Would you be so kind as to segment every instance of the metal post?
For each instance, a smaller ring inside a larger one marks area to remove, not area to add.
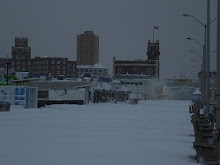
[[[207,46],[206,53],[206,78],[205,76],[206,80],[206,113],[209,113],[210,109],[209,105],[210,103],[210,88],[209,90],[210,84],[210,77],[209,79],[210,71],[210,0],[207,0],[207,44],[206,48]]]
[[[6,63],[7,74],[6,72],[7,76],[6,74],[7,80],[7,87],[8,85],[8,72],[9,62],[6,62]]]
[[[220,130],[220,45],[219,47],[220,43],[220,0],[218,0],[217,5],[217,74],[216,89],[217,87],[216,94],[217,105],[216,108],[216,128]]]
[[[205,60],[206,62],[206,51],[205,47],[207,46],[203,45],[203,54],[202,61],[202,65],[201,74],[202,72],[201,77],[201,101],[203,106],[206,105],[205,96],[205,76],[206,64]],[[205,29],[205,41],[206,39],[206,27]],[[206,42],[205,43],[206,45]]]

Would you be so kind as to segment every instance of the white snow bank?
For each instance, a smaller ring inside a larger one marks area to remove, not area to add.
[[[193,133],[193,129],[188,111],[189,102],[185,101],[140,101],[137,105],[125,104],[113,104],[109,103],[81,105],[52,105],[45,108],[37,109],[13,109],[9,112],[0,113],[0,164],[5,165],[88,165],[184,165],[197,164],[188,157],[195,154],[192,144],[195,138],[189,135]]]

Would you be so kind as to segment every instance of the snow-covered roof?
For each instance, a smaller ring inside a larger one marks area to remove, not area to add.
[[[124,86],[121,87],[121,88],[116,91],[119,91],[128,92],[128,88]]]
[[[97,63],[93,65],[92,64],[91,68],[99,68],[106,69],[106,67],[100,63]]]
[[[193,93],[193,95],[201,95],[201,91],[198,89],[196,89]]]
[[[90,69],[88,68],[102,69],[106,69],[106,67],[100,63],[97,63],[93,65],[77,65],[77,68]]]

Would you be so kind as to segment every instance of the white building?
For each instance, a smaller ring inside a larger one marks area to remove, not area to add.
[[[97,79],[100,77],[108,77],[108,69],[106,67],[99,63],[92,65],[77,65],[77,74],[79,78],[88,77],[89,77]]]
[[[128,99],[133,99],[135,98],[143,100],[156,99],[162,99],[163,95],[163,81],[162,81],[158,79],[154,79],[138,78],[130,78],[126,77],[128,78],[122,78],[117,80],[120,81],[120,87],[119,86],[117,83],[114,84],[112,88],[113,90],[117,90],[124,88],[129,92],[131,92],[129,97],[131,97]],[[117,87],[118,89],[116,89]]]

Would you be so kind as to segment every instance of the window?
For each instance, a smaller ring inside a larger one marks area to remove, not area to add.
[[[31,62],[28,62],[28,65],[31,65]]]
[[[60,61],[57,61],[57,64],[60,64]]]
[[[156,46],[151,46],[151,52],[154,53],[156,52]]]
[[[60,71],[57,71],[57,74],[60,74]]]
[[[57,66],[57,69],[60,69],[60,66]]]

